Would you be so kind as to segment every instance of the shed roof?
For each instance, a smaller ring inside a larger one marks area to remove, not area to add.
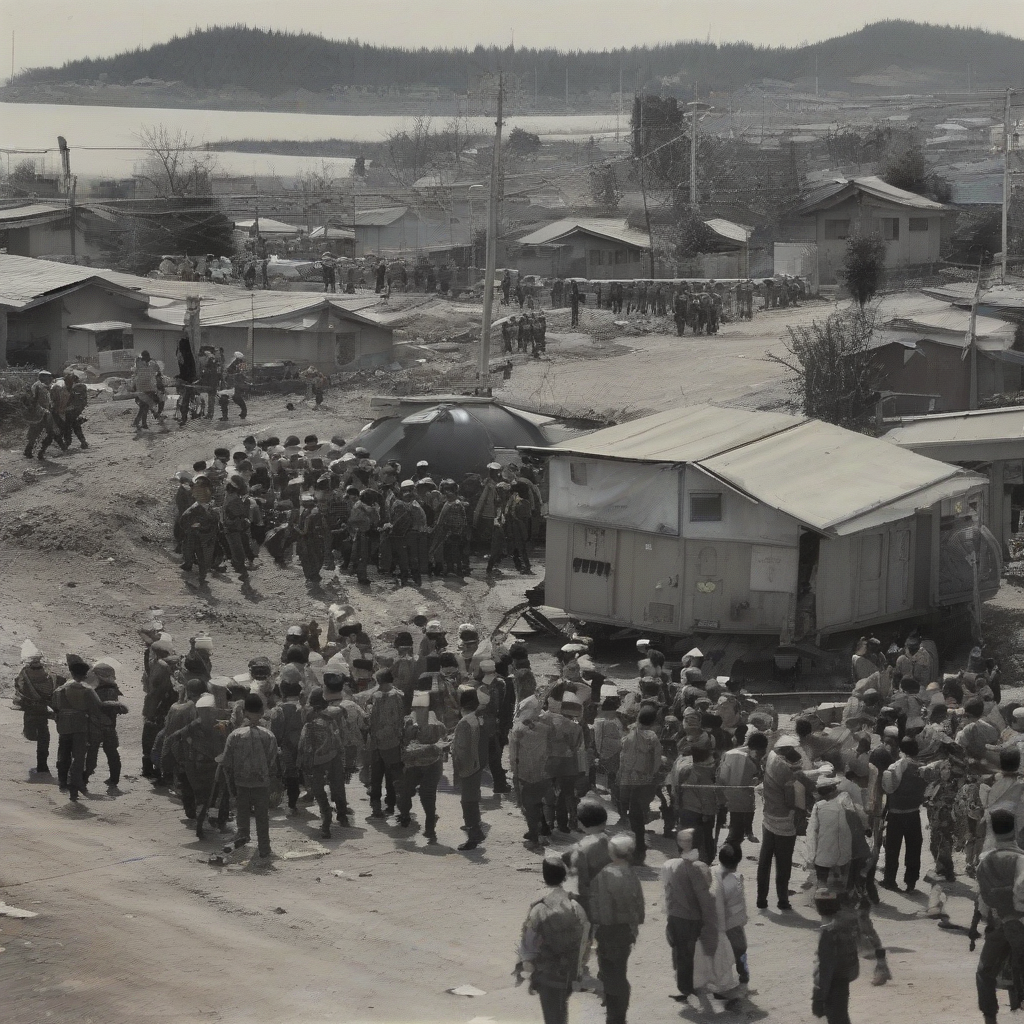
[[[108,331],[117,330],[132,332],[133,326],[130,322],[116,321],[102,321],[67,326],[69,330],[76,330],[97,333]]]
[[[409,212],[409,208],[405,206],[396,206],[369,210],[357,211],[355,215],[354,223],[356,227],[384,227],[395,223]]]
[[[965,206],[985,205],[998,206],[1002,204],[1003,196],[1003,174],[991,174],[989,175],[976,175],[951,181],[951,201],[954,205]]]
[[[65,290],[94,282],[110,289],[110,282],[94,268],[0,253],[0,307],[15,310],[25,309],[44,301]],[[123,286],[116,286],[110,290],[127,291]]]
[[[260,234],[299,234],[302,229],[298,226],[270,218],[262,217],[258,219]],[[253,218],[234,222],[234,228],[247,231],[251,229],[256,222]]]
[[[347,302],[336,297],[319,293],[302,292],[280,293],[240,293],[234,288],[231,296],[203,300],[200,307],[200,325],[205,326],[227,326],[255,322],[260,326],[276,326],[275,321],[280,320],[282,329],[303,329],[298,326],[301,317],[317,317],[323,310],[330,310],[345,318],[369,325],[386,326],[385,320],[370,308],[364,308],[359,300]],[[176,302],[171,304],[150,307],[149,316],[151,320],[177,327],[184,325],[186,314],[186,302]],[[363,304],[372,307],[373,303],[362,300]]]
[[[725,239],[742,244],[747,244],[753,229],[722,218],[713,218],[705,221],[706,225],[719,236]]]
[[[579,232],[622,244],[645,249],[650,248],[650,240],[646,235],[629,227],[625,220],[611,218],[581,218],[560,220],[549,223],[518,239],[518,244],[529,245],[555,244],[573,233]]]
[[[860,192],[882,201],[897,205],[921,210],[946,211],[949,207],[922,196],[890,185],[877,176],[866,176],[853,179],[838,179],[834,182],[827,183],[808,195],[797,208],[797,214],[806,215],[834,206]]]
[[[914,449],[983,442],[1018,442],[1024,445],[1024,407],[1016,406],[1004,408],[968,411],[903,418],[900,424],[884,435],[884,439],[900,446]]]
[[[328,225],[323,225],[315,228],[310,232],[309,237],[312,240],[323,238],[334,239],[354,240],[355,236],[355,232],[351,228],[339,227]]]
[[[690,463],[734,489],[818,531],[843,535],[865,528],[863,522],[881,523],[899,520],[945,496],[956,495],[985,482],[985,478],[908,451],[896,449],[882,441],[826,423],[788,415],[692,405],[564,441],[546,450],[551,455],[574,454],[647,463]]]
[[[0,228],[8,229],[36,224],[48,223],[66,218],[69,214],[69,209],[65,204],[41,203],[30,203],[14,207],[0,209]]]

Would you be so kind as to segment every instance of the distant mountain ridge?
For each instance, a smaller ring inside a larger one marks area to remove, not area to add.
[[[239,89],[266,98],[299,91],[315,93],[357,89],[375,92],[433,90],[463,94],[481,78],[502,69],[520,75],[524,88],[542,98],[565,98],[567,68],[571,96],[617,92],[621,68],[625,90],[632,92],[638,75],[645,88],[682,96],[691,95],[695,81],[703,92],[735,91],[768,79],[785,82],[819,79],[822,88],[854,88],[891,80],[893,91],[903,84],[893,72],[903,70],[915,85],[966,89],[969,64],[974,90],[1024,85],[1024,40],[980,30],[893,20],[871,24],[853,33],[798,48],[768,48],[747,43],[715,44],[690,40],[650,47],[593,52],[498,48],[408,50],[238,26],[198,30],[144,50],[138,49],[104,59],[72,61],[59,68],[32,68],[16,76],[14,88],[72,82],[127,86],[140,81],[171,82],[196,91]]]

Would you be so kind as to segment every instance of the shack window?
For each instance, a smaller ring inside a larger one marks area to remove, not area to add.
[[[590,263],[595,266],[603,265],[603,251],[599,249],[590,249]]]
[[[627,262],[627,253],[623,250],[615,250],[614,257],[614,263],[617,265],[622,264]]]
[[[842,240],[849,238],[850,223],[850,219],[826,219],[824,222],[824,236],[826,240]]]
[[[133,348],[133,339],[131,334],[126,334],[122,328],[97,331],[95,335],[97,351],[111,351],[129,349]]]
[[[892,241],[899,240],[900,234],[899,228],[900,226],[899,218],[880,218],[880,226],[882,238],[886,241]]]
[[[640,263],[641,258],[641,253],[639,249],[634,249],[630,251],[630,262]]]
[[[693,492],[690,496],[690,522],[720,522],[722,518],[722,494],[718,492]]]
[[[911,217],[909,220],[909,232],[927,232],[929,229],[929,219],[925,217]]]
[[[584,462],[570,462],[570,477],[573,484],[579,486],[587,486],[587,464]]]

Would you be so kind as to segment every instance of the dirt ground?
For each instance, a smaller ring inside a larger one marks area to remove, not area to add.
[[[453,626],[468,619],[489,631],[522,595],[525,581],[510,571],[488,585],[479,562],[466,582],[431,582],[420,592],[375,583],[368,594],[344,587],[309,593],[297,566],[284,571],[265,562],[245,597],[231,572],[201,593],[184,581],[169,545],[171,473],[252,431],[349,436],[370,418],[366,392],[330,394],[327,412],[286,411],[281,397],[255,400],[248,421],[203,423],[135,439],[122,406],[93,407],[86,427],[93,448],[40,463],[22,458],[20,436],[4,436],[0,460],[0,900],[39,915],[23,920],[0,916],[0,1020],[17,1024],[54,1020],[142,1024],[153,1022],[497,1022],[540,1020],[539,1003],[511,979],[519,928],[529,902],[541,888],[538,858],[521,847],[522,819],[506,797],[484,799],[487,843],[469,855],[458,854],[460,807],[447,774],[439,800],[439,845],[368,817],[363,787],[352,781],[353,827],[320,844],[313,814],[292,820],[278,813],[272,820],[273,865],[265,870],[207,864],[220,838],[199,842],[185,826],[180,803],[140,778],[141,641],[136,630],[156,606],[180,649],[201,629],[213,636],[216,673],[236,673],[257,653],[276,658],[287,625],[324,615],[330,601],[351,599],[379,644],[422,608]],[[30,775],[34,753],[9,702],[21,643],[30,637],[55,663],[69,650],[90,658],[112,654],[126,667],[119,681],[132,712],[119,721],[125,775],[120,793],[111,796],[100,786],[72,808],[55,784]],[[663,334],[603,340],[554,332],[550,363],[526,367],[511,380],[510,397],[532,387],[528,374],[544,374],[582,409],[593,408],[588,388],[607,395],[610,371],[663,408],[678,380],[691,388],[696,368],[705,392],[751,405],[781,393],[777,376],[767,388],[735,376],[743,358],[754,360],[782,334],[783,320],[724,329],[719,338],[678,340]],[[793,914],[755,911],[753,904],[754,864],[746,860],[752,990],[741,1015],[726,1014],[718,1002],[681,1010],[667,998],[674,991],[656,871],[671,848],[660,836],[641,875],[649,910],[631,965],[634,1019],[810,1021],[810,978],[817,920],[807,894],[799,890]],[[885,894],[876,925],[889,949],[894,982],[872,989],[868,963],[851,999],[853,1020],[959,1022],[974,1016],[973,969],[966,938],[922,917],[928,893]],[[1005,587],[994,614],[1007,634],[1019,632],[1022,591]],[[571,1019],[588,1024],[604,1019],[596,996],[580,993],[572,998]],[[947,910],[961,924],[971,920],[970,887],[952,886]],[[447,992],[466,983],[485,992],[472,999]],[[537,663],[550,666],[549,645],[540,644]]]

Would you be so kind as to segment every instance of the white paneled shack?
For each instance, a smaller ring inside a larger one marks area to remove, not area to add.
[[[971,553],[978,555],[980,597],[990,597],[999,586],[999,547],[985,527],[988,479],[974,473],[902,450],[886,442],[814,420],[782,414],[693,405],[587,434],[529,454],[548,458],[550,489],[544,601],[590,623],[667,634],[776,634],[785,642],[950,611],[971,602],[975,584]]]

